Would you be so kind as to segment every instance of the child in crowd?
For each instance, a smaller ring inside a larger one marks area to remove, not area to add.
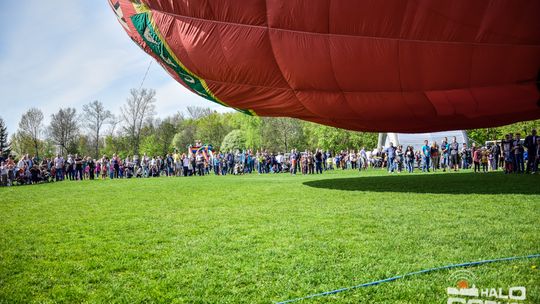
[[[482,170],[485,173],[487,173],[488,169],[489,152],[489,150],[484,147],[485,148],[482,148],[481,160]]]
[[[479,172],[480,172],[480,165],[482,154],[481,150],[479,149],[475,149],[473,153],[474,173]]]
[[[0,185],[3,186],[7,186],[8,184],[8,166],[6,162],[2,161],[0,164]]]

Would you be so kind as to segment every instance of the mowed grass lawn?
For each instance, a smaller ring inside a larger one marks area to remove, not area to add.
[[[336,171],[317,176],[264,175],[116,180],[53,183],[33,186],[0,188],[0,302],[73,303],[77,302],[124,303],[270,303],[376,280],[427,268],[478,260],[540,253],[540,176],[509,176],[501,173],[393,174],[377,171]],[[301,303],[447,303],[446,288],[456,284],[451,275],[457,270],[446,270],[305,301]],[[468,268],[475,276],[474,282],[478,288],[505,288],[524,285],[527,289],[527,303],[540,303],[540,259],[490,264]]]

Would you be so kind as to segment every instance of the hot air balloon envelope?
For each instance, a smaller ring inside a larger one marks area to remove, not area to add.
[[[421,132],[496,126],[523,120],[540,118],[538,79],[540,67],[540,1],[435,0],[211,0],[109,0],[121,24],[132,39],[159,62],[178,82],[202,97],[251,115],[292,117],[347,129],[370,131]]]

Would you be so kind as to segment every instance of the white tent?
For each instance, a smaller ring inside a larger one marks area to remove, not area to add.
[[[435,141],[439,144],[443,141],[444,137],[447,137],[449,143],[451,142],[453,137],[455,136],[460,146],[464,143],[468,143],[466,144],[469,145],[469,140],[466,131],[462,130],[458,130],[454,131],[435,132],[429,133],[416,133],[412,134],[408,133],[379,133],[378,148],[387,147],[391,141],[395,145],[393,146],[402,145],[404,148],[410,145],[416,150],[420,149],[423,145],[425,140],[427,139],[430,145]]]

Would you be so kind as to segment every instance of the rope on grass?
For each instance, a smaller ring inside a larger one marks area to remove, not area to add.
[[[525,259],[540,258],[540,253],[538,254],[533,254],[525,256],[520,256],[501,258],[472,262],[457,264],[453,264],[439,267],[431,268],[413,272],[408,273],[401,275],[371,282],[361,284],[354,286],[342,288],[310,295],[303,297],[296,298],[284,301],[278,302],[275,304],[281,304],[297,302],[303,300],[330,295],[359,288],[367,287],[389,282],[390,282],[407,277],[431,272],[462,267],[468,267],[497,262],[517,260],[521,259]]]

